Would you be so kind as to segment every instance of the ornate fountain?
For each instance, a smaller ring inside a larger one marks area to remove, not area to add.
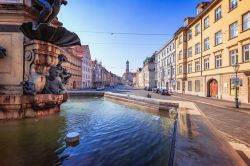
[[[67,95],[65,86],[71,75],[61,64],[69,62],[63,48],[70,47],[81,44],[78,36],[74,33],[67,30],[66,28],[62,27],[62,23],[58,21],[57,16],[60,10],[62,4],[66,5],[68,1],[62,0],[19,0],[7,1],[6,2],[0,1],[0,119],[19,119],[51,114],[60,111],[60,105],[67,100]]]

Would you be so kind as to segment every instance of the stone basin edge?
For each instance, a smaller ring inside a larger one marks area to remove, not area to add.
[[[158,109],[158,111],[165,111],[170,109],[164,108],[166,109],[161,110],[162,105],[169,108],[176,107],[178,112],[177,121],[174,149],[173,152],[174,153],[172,161],[169,165],[186,166],[206,165],[231,166],[243,166],[247,165],[232,147],[225,139],[209,121],[196,104],[192,102],[165,100],[148,98],[137,96],[124,94],[120,94],[109,92],[105,92],[104,97],[131,103]]]

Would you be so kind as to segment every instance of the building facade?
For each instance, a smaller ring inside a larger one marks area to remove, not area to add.
[[[142,69],[142,74],[143,78],[142,83],[143,81],[143,87],[147,87],[154,88],[156,86],[155,75],[155,53],[152,57],[146,58],[145,62],[144,60],[144,65]]]
[[[88,45],[83,45],[82,47],[81,45],[81,50],[83,55],[82,62],[82,87],[83,89],[88,88],[92,88],[92,65],[91,56],[90,52],[89,47]]]
[[[68,63],[64,63],[63,65],[71,75],[71,77],[68,82],[66,86],[67,91],[68,90],[72,90],[81,89],[82,81],[82,52],[76,47],[72,47],[74,48],[65,48],[65,56],[67,57],[68,61]]]
[[[101,86],[102,84],[102,66],[101,64],[96,61],[98,60],[94,60],[93,62],[92,60],[92,85],[95,89],[97,86]]]
[[[176,60],[175,43],[175,39],[173,38],[161,49],[156,53],[156,71],[155,75],[156,75],[157,88],[164,89],[166,89],[170,91],[174,91],[176,86],[176,63],[175,65]]]
[[[140,75],[142,72],[142,68],[138,68],[135,74],[134,73],[133,82],[133,86],[137,88],[142,88],[142,86],[140,86],[140,82],[144,81],[142,80],[140,80]]]
[[[239,90],[239,98],[242,103],[250,103],[250,8],[249,1],[229,0],[214,0],[211,2],[199,3],[197,6],[197,16],[184,19],[184,26],[179,29],[175,34],[176,49],[177,85],[177,91],[182,93],[210,97],[227,100],[234,100],[235,96],[236,88]],[[234,64],[239,64],[240,66],[239,70],[240,86],[236,87],[234,84],[233,78],[235,78]]]

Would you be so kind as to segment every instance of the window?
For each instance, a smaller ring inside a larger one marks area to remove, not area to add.
[[[184,23],[185,28],[188,24],[188,20],[185,20]]]
[[[198,9],[197,7],[197,15],[199,15],[202,11],[203,10],[199,7]]]
[[[183,43],[183,36],[181,34],[179,37],[179,45]]]
[[[238,22],[235,22],[231,24],[230,27],[230,39],[234,38],[238,36]]]
[[[238,5],[238,0],[230,0],[230,10],[231,10],[237,7]]]
[[[231,96],[235,96],[236,95],[235,91],[236,93],[236,87],[234,83],[233,84],[233,79],[230,79],[230,94]]]
[[[195,35],[201,34],[200,33],[200,24],[197,24],[195,27]]]
[[[204,70],[209,70],[209,58],[205,59],[204,60]]]
[[[201,71],[200,70],[200,61],[196,61],[195,64],[195,72]]]
[[[192,30],[188,30],[187,33],[187,40],[193,39],[192,38]]]
[[[246,61],[250,61],[250,44],[243,46],[243,53],[244,63]]]
[[[198,44],[195,44],[195,54],[196,54],[200,53],[201,49],[200,47],[200,43],[196,43]]]
[[[215,57],[215,68],[220,68],[222,65],[222,57],[223,56],[219,55]]]
[[[195,92],[200,92],[200,80],[195,80]]]
[[[189,47],[188,50],[188,57],[192,57],[192,47]]]
[[[246,29],[250,29],[250,12],[249,12],[244,15],[243,16],[243,31],[248,30]]]
[[[192,81],[188,81],[188,91],[192,91]]]
[[[238,63],[238,50],[236,49],[231,51],[230,52],[230,64],[233,65],[234,65]]]
[[[215,21],[217,21],[222,18],[222,11],[221,6],[219,7],[215,10]]]
[[[172,72],[172,76],[175,76],[175,69],[173,69]]]
[[[215,45],[218,45],[222,43],[222,32],[220,31],[216,33],[215,36]]]
[[[190,64],[192,63],[188,64],[188,69],[187,69],[189,74],[192,73],[192,64]]]
[[[180,82],[178,80],[177,85],[177,90],[180,90]]]
[[[207,29],[209,26],[209,17],[207,16],[204,20],[204,29]]]
[[[182,66],[179,66],[179,74],[182,74],[183,73],[182,68]]]
[[[206,38],[204,41],[204,49],[205,51],[209,49],[210,49],[210,45],[209,38]]]
[[[182,51],[179,51],[179,57],[178,55],[180,61],[182,58]]]

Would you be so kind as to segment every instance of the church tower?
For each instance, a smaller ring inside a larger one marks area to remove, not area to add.
[[[127,59],[126,66],[126,72],[128,75],[129,71],[129,61]]]

